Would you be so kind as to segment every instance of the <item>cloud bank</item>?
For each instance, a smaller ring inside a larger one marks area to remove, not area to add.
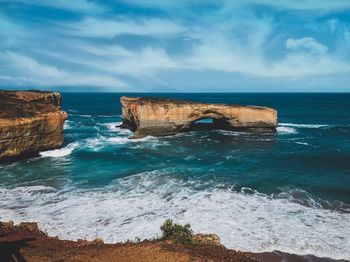
[[[0,63],[0,86],[8,88],[38,88],[47,89],[109,91],[153,91],[251,92],[277,91],[281,92],[302,91],[350,91],[350,4],[343,1],[319,1],[307,0],[302,4],[295,0],[288,0],[279,2],[267,0],[237,1],[195,1],[148,1],[130,0],[102,2],[94,1],[52,1],[0,0],[3,7],[0,11]]]

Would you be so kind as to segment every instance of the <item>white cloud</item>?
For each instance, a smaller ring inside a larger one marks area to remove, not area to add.
[[[185,70],[198,71],[215,71],[247,75],[254,77],[261,77],[281,79],[319,75],[329,75],[350,72],[350,64],[334,57],[327,53],[325,47],[310,38],[289,40],[289,48],[293,50],[283,57],[276,59],[270,59],[265,55],[264,51],[271,32],[271,24],[261,22],[251,26],[249,37],[242,43],[238,39],[223,32],[215,32],[211,29],[200,32],[201,38],[197,38],[190,51],[181,53],[176,55],[168,53],[164,48],[148,46],[133,51],[117,45],[91,45],[77,44],[79,51],[84,51],[80,55],[76,54],[68,57],[63,54],[52,54],[55,58],[105,73],[131,77],[142,82],[150,81],[167,83],[162,73]],[[297,50],[306,48],[306,52],[294,52]],[[86,57],[86,53],[94,56]]]
[[[93,6],[91,1],[44,1],[14,0],[20,2],[72,10],[76,9],[87,14],[79,22],[53,21],[49,30],[12,21],[0,14],[0,35],[4,40],[0,45],[0,80],[26,86],[98,86],[111,90],[135,90],[130,87],[137,82],[137,87],[150,86],[172,86],[172,79],[180,72],[186,72],[189,76],[192,72],[203,77],[199,80],[205,85],[210,75],[219,75],[246,77],[259,85],[262,78],[282,83],[295,79],[312,78],[317,79],[321,76],[335,76],[350,73],[349,51],[350,43],[350,35],[347,25],[339,18],[329,20],[326,24],[327,33],[332,32],[333,39],[325,41],[326,45],[310,37],[292,38],[288,30],[282,31],[273,15],[263,14],[258,16],[247,7],[253,4],[269,5],[280,8],[314,10],[319,14],[319,9],[336,9],[347,4],[336,1],[318,1],[306,0],[303,5],[292,0],[280,1],[265,0],[239,1],[220,0],[216,1],[203,0],[183,1],[148,1],[126,0],[134,4],[151,7],[153,4],[169,12],[168,18],[149,18],[142,16],[103,18],[98,15],[89,16],[89,11]],[[210,3],[216,6],[212,11],[198,16],[189,6]],[[127,34],[146,37],[124,38],[113,37]],[[311,29],[317,33],[317,25]],[[272,38],[275,43],[271,46]],[[4,51],[8,49],[17,51]],[[188,20],[187,13],[191,16]],[[303,29],[299,32],[305,33]]]
[[[94,37],[111,38],[118,35],[127,34],[147,36],[152,36],[165,37],[173,35],[177,35],[185,30],[180,24],[174,21],[170,20],[154,18],[148,19],[143,19],[133,20],[125,18],[109,19],[110,20],[104,19],[87,18],[87,19],[77,23],[65,25],[65,32],[71,35],[77,36],[90,37]]]
[[[333,18],[333,19],[328,20],[328,25],[332,34],[333,33],[336,31],[338,24],[339,26],[339,22],[338,20]]]
[[[293,39],[291,38],[286,40],[286,48],[290,50],[297,51],[307,51],[316,54],[323,54],[327,52],[328,50],[327,46],[324,45],[318,42],[314,39],[310,37],[303,37],[305,38]]]
[[[120,74],[124,74],[136,76],[152,75],[156,72],[160,72],[163,70],[174,69],[178,66],[176,62],[166,53],[164,49],[160,48],[144,47],[139,52],[135,52],[131,55],[124,56],[118,61],[113,61],[110,63],[109,69],[115,72]]]
[[[305,10],[337,10],[350,9],[350,5],[349,1],[343,0],[334,0],[330,1],[324,0],[303,0],[302,2],[299,0],[285,0],[281,1],[271,0],[234,0],[236,1],[228,0],[179,0],[175,1],[169,0],[165,0],[161,1],[157,0],[150,0],[146,1],[142,0],[115,0],[118,1],[122,1],[129,4],[133,5],[146,7],[153,8],[157,7],[164,10],[171,11],[181,10],[183,8],[187,8],[192,5],[193,6],[202,4],[203,5],[209,4],[224,5],[230,6],[232,8],[240,8],[253,5],[262,5],[286,9]]]
[[[29,86],[51,87],[58,86],[87,86],[104,87],[108,89],[116,90],[122,88],[128,88],[128,84],[118,78],[104,74],[98,74],[94,72],[89,73],[83,72],[66,71],[58,68],[38,61],[28,56],[14,52],[7,51],[0,54],[0,63],[3,65],[0,71],[7,71],[8,75],[2,75],[0,79],[10,81],[14,84],[18,85]]]
[[[45,81],[42,85],[48,85],[53,86],[51,85],[66,86],[79,86],[100,87],[104,87],[105,90],[112,90],[114,91],[127,89],[133,92],[134,88],[130,87],[127,83],[115,77],[101,74],[97,74],[92,72],[93,73],[70,73],[63,79],[57,79],[52,83]]]
[[[305,53],[291,53],[293,54],[288,54],[285,58],[272,64],[270,70],[271,77],[276,77],[274,78],[283,77],[288,78],[292,77],[296,77],[301,78],[307,76],[314,76],[335,75],[339,74],[350,73],[350,64],[341,60],[332,57],[326,54],[322,55],[316,55]]]
[[[285,56],[272,59],[265,55],[265,49],[271,32],[267,24],[263,27],[249,30],[250,37],[246,43],[240,43],[238,39],[230,38],[227,34],[221,33],[205,33],[199,44],[193,47],[192,53],[187,55],[184,59],[177,62],[185,68],[193,70],[210,70],[247,75],[254,77],[262,77],[279,79],[284,78],[287,80],[295,77],[300,78],[307,76],[328,75],[335,75],[345,73],[350,73],[350,63],[347,61],[328,54],[327,47],[319,43],[312,38],[308,37],[300,39],[288,39],[286,44],[289,51]],[[265,28],[264,34],[262,28]]]
[[[32,1],[34,0],[0,0],[0,4],[2,2],[7,2],[23,4],[29,5],[44,6],[59,9],[67,10],[77,12],[101,12],[105,10],[106,9],[102,6],[93,1],[85,0],[38,0]]]
[[[0,48],[6,48],[20,44],[21,41],[29,36],[29,35],[25,28],[21,25],[15,23],[5,16],[3,16],[0,12]]]
[[[64,77],[65,73],[61,70],[57,69],[56,67],[40,63],[37,61],[27,56],[16,53],[15,52],[7,51],[4,55],[6,60],[13,68],[18,69],[29,74],[37,76],[52,77]]]
[[[350,4],[348,1],[340,0],[325,1],[321,0],[305,0],[301,2],[300,0],[286,0],[282,1],[266,0],[254,0],[253,2],[256,4],[267,5],[274,6],[287,9],[308,10],[333,10],[338,9],[340,10],[345,8],[349,9],[350,8]],[[241,3],[247,1],[241,0],[240,0]]]
[[[147,77],[151,78],[165,70],[175,69],[179,67],[179,61],[169,55],[163,48],[146,46],[136,51],[132,51],[117,45],[99,45],[93,46],[89,44],[85,45],[80,42],[79,47],[76,54],[68,57],[64,53],[50,52],[43,52],[44,54],[66,62],[89,68],[92,70],[124,76],[130,76],[138,78],[142,78]]]
[[[94,45],[83,43],[85,42],[81,42],[76,44],[80,45],[79,46],[79,49],[91,54],[99,56],[114,56],[112,57],[119,56],[127,56],[129,57],[134,55],[134,53],[119,45],[103,45],[105,44],[99,45]]]

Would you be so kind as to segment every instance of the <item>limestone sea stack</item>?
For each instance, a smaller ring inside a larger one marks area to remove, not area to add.
[[[61,110],[61,97],[60,93],[56,92],[28,91],[0,91],[0,162],[18,159],[25,157],[36,155],[41,151],[59,148],[63,143],[63,126],[68,114]]]
[[[193,129],[194,123],[201,119],[211,118],[213,122],[211,126],[216,129],[233,130],[258,131],[264,131],[275,132],[277,125],[277,111],[271,108],[256,106],[244,106],[225,104],[217,104],[192,102],[163,98],[151,98],[129,97],[122,96],[121,99],[123,121],[121,127],[129,129],[134,132],[133,138],[143,137],[148,135],[157,136],[171,135]]]

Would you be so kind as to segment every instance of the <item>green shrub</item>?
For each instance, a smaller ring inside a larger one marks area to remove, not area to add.
[[[162,240],[170,240],[176,243],[187,244],[192,244],[193,242],[193,232],[190,225],[189,224],[183,225],[175,224],[171,219],[167,219],[160,228],[162,233]]]

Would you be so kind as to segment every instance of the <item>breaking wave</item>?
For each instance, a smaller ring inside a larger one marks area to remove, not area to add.
[[[295,142],[296,144],[308,146],[309,144],[305,142],[297,142],[299,141]]]
[[[64,157],[70,155],[73,151],[73,150],[79,146],[79,143],[76,142],[68,144],[66,147],[65,147],[58,149],[45,151],[39,152],[40,156],[45,157],[54,157],[52,158],[60,157]]]
[[[131,132],[127,130],[121,129],[123,131],[119,131],[119,134],[115,136],[110,136],[110,137],[102,135],[97,135],[97,137],[88,139],[83,143],[83,147],[90,150],[95,151],[99,151],[105,147],[111,146],[126,145],[126,144],[131,147],[136,148],[145,148],[149,147],[153,148],[162,145],[168,145],[168,142],[157,138],[152,136],[145,137],[136,139],[129,139]]]
[[[320,124],[304,124],[286,123],[279,123],[277,128],[277,132],[280,134],[294,134],[298,133],[297,129],[300,128],[322,128],[329,127],[332,125]]]
[[[129,137],[132,133],[131,131],[127,129],[123,129],[118,126],[120,126],[122,122],[113,122],[109,123],[105,123],[99,124],[107,128],[109,131],[116,132],[121,135],[129,135]]]
[[[63,127],[64,130],[71,128],[72,122],[70,120],[66,120]]]
[[[295,134],[299,132],[294,128],[289,127],[285,126],[279,126],[276,128],[278,133],[281,134]]]
[[[258,252],[278,250],[300,254],[311,254],[339,259],[350,259],[349,237],[350,233],[350,213],[327,209],[305,192],[286,190],[277,196],[266,195],[247,188],[237,191],[230,186],[210,184],[196,180],[184,180],[177,178],[163,170],[147,172],[116,180],[109,187],[101,189],[88,189],[68,188],[58,191],[50,187],[20,187],[12,189],[0,188],[0,211],[3,220],[28,221],[39,221],[40,227],[51,235],[66,239],[84,238],[89,239],[100,237],[109,242],[123,241],[138,237],[142,239],[160,236],[159,227],[166,218],[171,218],[180,223],[190,223],[195,232],[216,233],[220,235],[223,244],[229,248]]]
[[[279,126],[283,127],[287,127],[304,128],[317,128],[328,127],[331,125],[321,124],[302,124],[286,123],[279,123]]]

